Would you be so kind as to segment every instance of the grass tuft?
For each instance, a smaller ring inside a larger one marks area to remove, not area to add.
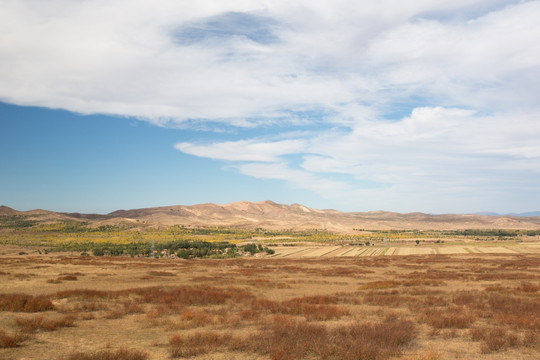
[[[311,356],[319,358],[336,358],[346,360],[351,359],[383,359],[399,355],[403,347],[411,342],[416,336],[416,328],[412,322],[391,317],[380,323],[359,323],[328,330],[324,325],[314,324],[296,320],[290,317],[276,316],[271,329],[271,334],[267,344],[269,353],[273,359],[301,359]]]
[[[64,359],[67,360],[148,360],[148,354],[141,351],[121,348],[116,350],[103,350],[95,352],[89,353],[78,352],[71,354]]]
[[[469,327],[476,319],[474,315],[460,307],[450,307],[442,309],[430,309],[426,310],[423,319],[424,321],[434,328],[438,329],[447,328],[456,328],[461,329]]]
[[[484,354],[495,352],[508,348],[517,347],[522,344],[527,347],[528,343],[527,333],[521,342],[519,337],[514,333],[502,327],[488,328],[490,327],[474,327],[469,330],[469,335],[473,341],[481,341],[481,352]]]
[[[22,294],[0,294],[0,311],[21,312],[40,312],[44,311],[53,310],[54,306],[49,298],[42,296],[34,296]]]
[[[6,332],[2,330],[0,330],[0,348],[12,348],[17,347],[22,340],[23,340],[23,336],[19,334],[13,335],[11,335]]]
[[[53,331],[63,327],[73,327],[75,318],[73,315],[66,315],[60,318],[46,318],[40,315],[41,316],[35,316],[28,318],[17,318],[15,322],[17,326],[19,326],[23,332],[28,333],[34,333],[38,331]]]
[[[170,350],[169,350],[171,357],[175,358],[180,357],[190,357],[209,353],[214,351],[218,348],[230,344],[233,337],[229,334],[221,334],[214,332],[208,331],[206,332],[198,332],[189,336],[177,335],[173,335],[169,340]]]

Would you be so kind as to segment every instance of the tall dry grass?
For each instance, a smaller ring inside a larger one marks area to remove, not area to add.
[[[264,312],[274,314],[291,315],[302,316],[311,321],[321,321],[338,318],[350,314],[349,310],[341,306],[331,305],[324,303],[335,301],[333,298],[315,297],[302,297],[284,301],[274,301],[260,298],[252,300],[251,309],[260,312]]]
[[[262,326],[256,335],[242,338],[226,333],[219,333],[210,331],[200,332],[189,335],[174,335],[169,340],[170,355],[174,358],[196,356],[224,350],[239,351],[268,356],[273,360],[310,358],[351,360],[364,359],[368,360],[385,359],[399,355],[405,346],[411,343],[416,337],[417,333],[415,325],[411,321],[394,318],[388,318],[381,323],[358,323],[350,325],[331,327],[324,324],[307,322],[292,316],[282,315],[276,315],[269,326]]]
[[[53,310],[54,307],[49,297],[45,296],[34,296],[23,294],[0,294],[0,311],[21,312],[40,312],[44,311]]]
[[[23,341],[24,337],[20,334],[15,334],[13,335],[6,332],[2,330],[0,330],[0,348],[13,348],[19,346],[19,344]]]
[[[38,331],[53,331],[63,327],[73,327],[75,320],[75,316],[71,315],[67,315],[60,317],[46,317],[39,315],[40,316],[35,316],[23,318],[17,318],[15,322],[17,326],[19,326],[22,332],[29,333],[34,333]]]
[[[93,352],[86,353],[80,352],[73,353],[64,358],[64,360],[148,360],[148,354],[142,351],[122,348],[115,350],[104,350]]]
[[[311,356],[322,358],[334,358],[346,360],[351,359],[364,359],[369,360],[384,359],[399,355],[403,348],[414,340],[417,334],[415,325],[411,321],[394,318],[388,318],[380,323],[360,323],[332,328],[319,324],[312,324],[289,317],[276,316],[272,325],[266,346],[268,351],[273,359],[301,359]]]
[[[228,334],[222,334],[210,331],[198,332],[194,334],[186,336],[187,335],[173,335],[169,340],[169,350],[170,356],[174,358],[182,357],[190,357],[215,352],[218,348],[223,347],[229,348],[233,339],[232,335]]]
[[[53,343],[73,334],[69,327],[77,324],[77,334],[92,330],[95,324],[115,326],[120,334],[125,324],[152,331],[154,339],[143,346],[160,346],[168,341],[169,356],[177,358],[192,357],[213,358],[215,353],[225,357],[288,359],[398,359],[403,353],[407,359],[446,359],[453,350],[441,349],[429,352],[430,343],[450,340],[470,358],[489,358],[492,354],[505,352],[539,354],[540,306],[540,260],[529,256],[525,267],[517,261],[488,256],[469,259],[463,257],[415,257],[376,259],[273,260],[189,261],[185,262],[113,259],[121,265],[108,273],[105,281],[132,281],[134,287],[122,290],[96,290],[115,288],[108,283],[102,287],[95,284],[92,268],[112,265],[112,261],[84,261],[85,273],[56,271],[54,275],[79,278],[77,282],[45,286],[49,289],[68,289],[40,296],[17,294],[0,294],[0,309],[7,320],[0,335],[0,347],[19,347],[8,351],[25,356],[36,348],[35,341],[22,341],[39,331],[37,338]],[[63,359],[128,359],[147,358],[149,354],[127,349],[107,350],[74,353]],[[77,267],[82,260],[68,258],[70,266]],[[17,312],[38,312],[49,311],[43,314],[17,314]]]

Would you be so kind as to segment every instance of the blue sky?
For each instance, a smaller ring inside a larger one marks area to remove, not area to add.
[[[53,210],[105,213],[119,209],[179,204],[267,200],[348,211],[386,210],[403,212],[470,213],[482,211],[521,212],[537,210],[540,199],[540,43],[540,1],[479,0],[403,1],[275,1],[85,1],[53,0],[43,3],[27,0],[4,0],[0,5],[0,203],[21,210],[44,208]]]

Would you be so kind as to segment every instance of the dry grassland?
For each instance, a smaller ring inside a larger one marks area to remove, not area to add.
[[[536,253],[482,253],[407,255],[404,249],[400,256],[352,257],[320,257],[330,253],[339,254],[353,250],[329,247],[308,250],[314,258],[281,258],[214,260],[151,259],[120,257],[85,257],[66,254],[20,255],[6,250],[0,259],[0,359],[64,359],[68,360],[193,358],[198,359],[526,359],[540,359],[540,255]],[[365,247],[363,251],[382,251]]]

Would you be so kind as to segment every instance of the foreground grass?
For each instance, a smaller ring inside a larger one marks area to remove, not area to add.
[[[540,317],[540,257],[536,255],[468,255],[446,255],[326,259],[322,260],[280,259],[178,260],[117,257],[47,256],[3,256],[0,264],[0,315],[0,359],[152,359],[175,358],[211,359],[447,359],[454,358],[537,359],[540,355],[539,343]]]

